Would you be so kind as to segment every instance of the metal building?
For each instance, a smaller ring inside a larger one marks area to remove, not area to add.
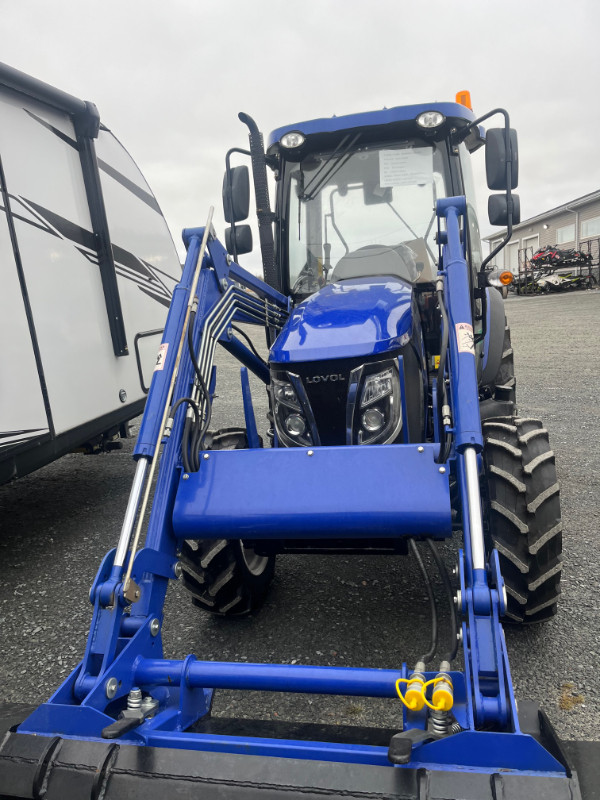
[[[597,275],[599,260],[600,238],[600,189],[528,219],[513,227],[513,235],[508,245],[496,256],[495,267],[509,269],[516,275],[525,268],[531,257],[539,248],[550,245],[563,249],[574,248],[593,255],[593,265]],[[501,230],[482,238],[490,245],[490,250],[500,243],[506,234],[506,230]]]

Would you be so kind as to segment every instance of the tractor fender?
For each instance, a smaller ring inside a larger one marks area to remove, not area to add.
[[[493,287],[487,287],[486,292],[486,333],[484,341],[481,378],[480,383],[484,386],[492,385],[500,367],[503,352],[505,320],[504,302],[500,291]]]

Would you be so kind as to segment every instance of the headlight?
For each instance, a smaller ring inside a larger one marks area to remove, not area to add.
[[[387,368],[375,373],[366,374],[364,366],[353,371],[350,378],[351,388],[349,394],[349,413],[350,423],[347,434],[351,436],[351,444],[391,443],[396,439],[402,427],[401,395],[398,365],[393,361]]]
[[[281,403],[291,408],[301,410],[301,407],[294,388],[292,384],[284,381],[274,380],[274,389],[275,399]]]
[[[364,412],[361,419],[361,424],[365,431],[372,433],[380,431],[384,427],[385,421],[385,415],[377,408],[371,408]]]
[[[278,438],[285,446],[311,446],[319,443],[310,406],[305,396],[301,381],[298,377],[288,372],[287,376],[288,380],[277,378],[272,379],[272,387],[274,418],[275,426]]]
[[[393,394],[393,372],[391,368],[384,371],[367,377],[364,383],[361,399],[361,408],[374,403],[384,397]]]

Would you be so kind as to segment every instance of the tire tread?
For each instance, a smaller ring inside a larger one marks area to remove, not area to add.
[[[550,447],[547,430],[538,419],[514,417],[509,423],[506,419],[484,421],[484,457],[486,477],[484,492],[488,546],[493,545],[498,551],[508,599],[507,618],[520,625],[542,622],[556,614],[559,596],[562,561],[562,527],[560,519],[560,501],[554,454]]]

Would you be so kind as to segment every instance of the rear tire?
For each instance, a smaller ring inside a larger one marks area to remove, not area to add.
[[[193,604],[213,614],[223,616],[241,616],[253,612],[262,604],[274,575],[275,556],[260,556],[240,539],[201,539],[184,541],[181,550],[182,582],[185,588],[192,596]],[[207,438],[211,443],[211,449],[245,449],[248,445],[245,429],[220,430]]]
[[[485,483],[483,489],[488,548],[496,547],[507,592],[507,621],[520,625],[543,622],[556,614],[560,588],[562,552],[562,533],[559,492],[553,451],[550,448],[547,432],[539,420],[508,417],[488,421],[483,424],[484,445]]]

